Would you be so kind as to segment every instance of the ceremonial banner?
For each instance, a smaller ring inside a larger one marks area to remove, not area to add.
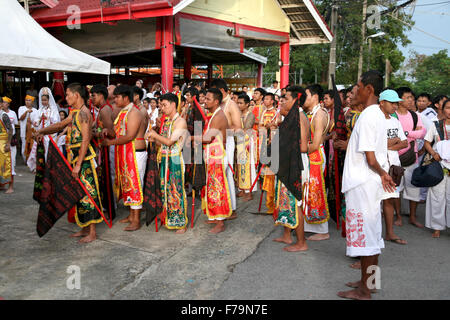
[[[102,206],[106,210],[108,219],[110,223],[114,220],[116,216],[114,199],[113,188],[111,178],[110,163],[109,152],[109,148],[104,146],[100,148],[99,165],[97,168],[97,172],[100,194],[101,194]]]
[[[163,207],[162,200],[162,196],[160,186],[160,178],[158,170],[157,159],[157,154],[156,147],[153,143],[149,143],[148,152],[148,156],[145,176],[144,179],[144,205],[146,208],[146,225],[148,226],[157,216],[161,214]]]
[[[61,216],[71,208],[86,195],[80,184],[72,176],[72,171],[67,165],[57,147],[52,140],[49,144],[47,158],[47,162],[45,162],[45,149],[42,140],[37,147],[36,157],[37,163],[33,199],[40,204],[37,223],[37,232],[40,238],[47,233]]]
[[[301,160],[300,143],[301,134],[300,131],[299,97],[281,124],[277,133],[278,137],[273,138],[279,140],[279,150],[282,150],[283,154],[279,159],[279,169],[277,175],[278,178],[298,201],[302,201],[302,176],[303,164]]]

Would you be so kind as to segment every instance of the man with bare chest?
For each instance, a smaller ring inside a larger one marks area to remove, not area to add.
[[[226,142],[226,152],[228,163],[226,170],[227,178],[229,187],[232,206],[233,214],[229,219],[234,219],[237,217],[235,212],[236,208],[236,195],[233,170],[235,143],[234,136],[235,130],[239,130],[241,128],[240,111],[236,103],[232,100],[230,95],[228,93],[228,87],[226,83],[223,79],[214,79],[211,84],[211,88],[216,88],[222,93],[223,99],[220,105],[227,119],[228,125],[227,135]]]
[[[115,145],[115,162],[116,166],[115,189],[118,201],[123,198],[125,206],[130,206],[130,215],[119,222],[130,224],[123,230],[128,231],[134,231],[140,229],[140,212],[142,208],[143,198],[143,180],[145,173],[147,158],[146,144],[144,138],[147,127],[142,112],[133,103],[132,89],[126,85],[121,85],[114,90],[116,106],[121,109],[114,123],[114,128],[116,136],[115,140],[107,139],[104,141],[104,145]]]

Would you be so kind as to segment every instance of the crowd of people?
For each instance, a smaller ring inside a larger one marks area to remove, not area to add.
[[[147,175],[157,175],[159,181],[152,204],[161,206],[157,219],[168,229],[184,234],[189,223],[187,197],[201,196],[202,208],[213,235],[225,231],[227,221],[238,218],[237,197],[249,202],[260,188],[266,195],[266,213],[273,216],[274,224],[284,227],[283,234],[274,241],[286,244],[284,250],[290,252],[309,250],[307,241],[329,240],[328,222],[330,217],[342,226],[342,234],[346,237],[347,255],[360,258],[354,267],[361,268],[361,281],[346,284],[356,289],[339,293],[340,297],[359,299],[370,298],[371,290],[367,287],[368,267],[378,264],[378,256],[384,246],[382,235],[382,214],[385,222],[385,239],[404,246],[408,242],[395,234],[394,227],[403,225],[400,197],[409,201],[409,223],[419,228],[425,227],[417,221],[417,206],[424,202],[426,207],[425,226],[433,231],[432,236],[438,239],[441,231],[450,227],[450,100],[443,95],[432,98],[426,92],[416,96],[410,88],[383,88],[383,76],[375,70],[363,74],[355,85],[340,91],[330,90],[324,92],[320,85],[278,87],[278,81],[269,89],[256,88],[251,95],[247,86],[233,93],[223,79],[213,79],[208,89],[198,84],[174,85],[173,92],[168,92],[158,83],[147,89],[139,79],[133,87],[125,84],[83,86],[75,82],[67,87],[65,100],[69,109],[55,101],[50,88],[42,87],[37,98],[27,95],[17,115],[9,109],[11,98],[0,98],[0,184],[9,186],[6,193],[13,192],[16,153],[15,126],[20,123],[21,155],[31,171],[35,171],[37,142],[43,141],[47,151],[50,139],[54,140],[73,168],[72,176],[81,180],[90,194],[90,200],[82,199],[76,206],[74,218],[81,230],[72,236],[81,237],[80,243],[96,240],[95,224],[105,221],[95,208],[117,207],[119,201],[130,208],[129,215],[119,222],[127,224],[125,231],[140,230]],[[414,186],[412,179],[415,169],[431,161],[439,162],[444,178],[437,184],[428,188]],[[114,194],[107,197],[97,181],[105,174],[112,182]],[[156,172],[149,172],[149,160],[157,163]],[[305,231],[313,234],[306,238]]]

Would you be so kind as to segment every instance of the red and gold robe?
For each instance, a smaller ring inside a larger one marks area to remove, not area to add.
[[[202,207],[209,220],[220,219],[226,219],[232,215],[232,209],[230,193],[226,172],[226,168],[227,164],[226,159],[226,152],[220,135],[217,135],[210,144],[206,144],[204,147],[204,154],[206,169],[206,184],[202,191]],[[209,130],[209,126],[215,115],[220,109],[219,107],[212,116],[209,122],[206,132]]]
[[[124,206],[140,206],[143,202],[143,190],[138,170],[138,166],[136,156],[135,139],[127,144],[115,146],[115,189],[117,200],[124,199]],[[128,113],[133,107],[138,108],[131,103],[128,106],[121,110],[114,123],[114,127],[117,138],[127,135]]]
[[[310,171],[308,201],[308,209],[305,215],[305,221],[309,224],[321,224],[327,222],[329,219],[329,212],[325,187],[325,180],[323,171],[323,167],[325,159],[325,154],[323,145],[320,145],[319,149],[308,155],[310,163]],[[314,127],[312,123],[315,113],[313,114],[308,114],[308,118],[311,124],[311,140],[314,140]]]

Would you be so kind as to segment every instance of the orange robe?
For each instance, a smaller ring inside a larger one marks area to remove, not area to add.
[[[264,178],[263,183],[262,190],[266,191],[266,206],[268,209],[267,213],[271,215],[274,211],[275,184],[275,176],[269,168],[265,168]],[[277,111],[275,107],[265,110],[262,115],[261,120],[263,126],[267,125],[274,120],[277,116]],[[273,132],[271,132],[271,136],[268,139],[267,144],[270,143]],[[260,149],[261,151],[261,146],[264,142],[260,141]]]

